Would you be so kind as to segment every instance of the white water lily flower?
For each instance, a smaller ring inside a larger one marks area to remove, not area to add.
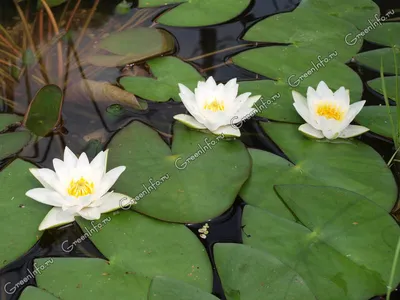
[[[294,101],[293,105],[298,113],[307,123],[300,126],[299,131],[310,137],[321,139],[325,137],[329,139],[346,138],[357,136],[370,130],[366,127],[355,125],[350,125],[356,115],[360,112],[366,101],[365,100],[354,103],[350,105],[350,100],[349,91],[341,86],[334,94],[322,80],[318,85],[316,91],[312,87],[308,87],[307,94],[307,99],[296,91],[292,91]]]
[[[220,84],[217,85],[213,77],[209,77],[206,82],[198,82],[197,88],[195,88],[194,93],[183,84],[179,84],[180,93],[179,95],[186,108],[192,116],[184,114],[175,115],[173,118],[192,128],[199,129],[207,129],[213,133],[239,137],[240,133],[239,127],[234,125],[242,122],[254,114],[257,110],[251,107],[257,102],[261,96],[256,96],[250,97],[251,93],[244,93],[238,96],[238,86],[236,77],[232,79],[225,84]]]
[[[80,216],[89,220],[95,220],[99,219],[102,213],[109,212],[120,208],[120,200],[127,196],[121,194],[112,192],[106,193],[114,184],[126,167],[122,166],[117,167],[106,173],[106,169],[108,150],[99,152],[90,164],[86,153],[82,153],[78,159],[67,146],[64,152],[64,160],[54,159],[53,164],[55,172],[45,168],[39,169],[31,167],[30,171],[43,186],[43,188],[35,188],[25,192],[27,196],[39,202],[49,205],[54,206],[49,212],[39,226],[39,230],[43,230],[72,222],[75,216]]]

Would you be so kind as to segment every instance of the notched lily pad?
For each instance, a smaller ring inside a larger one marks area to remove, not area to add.
[[[384,77],[384,81],[388,98],[393,100],[396,101],[396,76],[387,76],[389,77]],[[382,95],[383,95],[382,82],[381,78],[379,77],[377,78],[367,82],[367,85],[375,91]],[[400,97],[400,78],[397,79],[398,83],[397,92],[398,97]]]
[[[14,114],[1,113],[0,116],[0,132],[4,130],[9,126],[15,123],[22,121],[22,117],[19,116]]]
[[[400,22],[390,22],[388,23],[381,23],[375,26],[374,30],[369,31],[365,38],[367,41],[371,42],[386,46],[395,47],[400,48],[400,39],[399,35],[400,29]]]
[[[368,106],[364,107],[360,113],[356,116],[355,121],[361,125],[367,127],[373,132],[379,135],[392,139],[393,137],[392,132],[393,134],[393,129],[390,121],[389,112],[393,120],[394,126],[396,126],[397,122],[397,118],[396,107],[392,106],[388,109],[385,104],[381,106]]]
[[[383,70],[385,74],[396,74],[395,64],[395,60],[394,56],[396,56],[397,64],[397,73],[400,74],[400,48],[380,48],[382,49],[371,50],[373,51],[363,52],[358,54],[354,57],[356,62],[359,64],[379,72],[381,68],[381,59],[383,64]]]
[[[9,157],[9,156],[18,152],[26,145],[27,145],[31,138],[31,134],[30,133],[25,131],[21,132],[15,132],[0,134],[0,160]]]
[[[127,168],[116,183],[115,189],[119,192],[134,198],[138,201],[138,205],[132,205],[131,208],[149,216],[166,221],[184,223],[196,223],[206,221],[221,214],[229,208],[235,200],[237,194],[249,175],[251,164],[249,155],[245,146],[238,140],[224,140],[222,137],[189,129],[180,123],[174,123],[174,137],[171,150],[154,130],[139,122],[134,122],[116,134],[109,145],[110,152],[108,160],[110,167],[125,165]]]

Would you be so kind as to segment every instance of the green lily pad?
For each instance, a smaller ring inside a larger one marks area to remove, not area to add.
[[[2,131],[6,129],[6,128],[14,123],[16,123],[22,121],[22,117],[18,116],[18,115],[2,113],[1,115],[0,113],[0,131]]]
[[[56,300],[57,298],[46,292],[38,288],[31,286],[27,286],[23,291],[20,297],[19,296],[19,300]]]
[[[204,81],[204,78],[199,74],[195,68],[175,57],[164,57],[153,59],[147,62],[152,72],[156,79],[144,77],[139,77],[129,76],[123,77],[118,81],[124,88],[126,90],[144,99],[145,99],[157,102],[164,102],[170,99],[180,102],[178,82],[179,83],[183,84],[192,90],[197,86],[198,81]]]
[[[385,74],[396,74],[394,54],[396,55],[397,65],[397,71],[400,75],[400,48],[382,48],[374,50],[360,53],[355,56],[355,61],[359,64],[372,69],[379,72],[381,68],[381,58],[383,62],[383,70]]]
[[[9,157],[9,156],[18,152],[29,142],[31,138],[31,134],[30,133],[25,131],[26,132],[16,132],[0,134],[0,160]]]
[[[260,208],[265,209],[274,214],[287,219],[294,220],[292,213],[288,210],[286,206],[274,191],[273,186],[279,183],[291,183],[291,181],[287,182],[281,180],[294,166],[292,163],[281,157],[268,152],[256,149],[248,149],[252,159],[252,171],[250,176],[240,191],[240,196],[246,203]]]
[[[389,77],[384,77],[384,81],[386,89],[387,95],[387,97],[395,101],[396,101],[396,76],[387,76]],[[380,77],[377,78],[367,82],[368,86],[377,92],[383,95],[382,82],[382,81]],[[398,80],[398,95],[400,98],[400,77]]]
[[[101,252],[107,257],[108,261],[90,258],[53,258],[54,262],[45,269],[37,278],[38,286],[63,299],[124,299],[128,294],[132,299],[147,300],[151,281],[154,276],[166,276],[176,280],[180,280],[209,293],[212,289],[212,271],[208,256],[202,244],[190,230],[183,225],[162,222],[131,211],[124,211],[102,215],[99,221],[88,221],[81,218],[77,220],[85,235],[75,241],[62,242],[63,251],[69,252],[83,239],[90,238]],[[46,259],[35,260],[39,266],[44,264]]]
[[[299,274],[272,255],[246,245],[229,243],[217,243],[214,247],[214,252],[218,273],[221,279],[223,288],[226,296],[228,300],[255,300],[296,299],[300,300],[307,299],[315,299],[315,298]]]
[[[304,0],[300,2],[298,9],[307,9],[311,8],[319,10],[319,14],[323,15],[326,14],[343,19],[353,24],[363,31],[366,28],[370,25],[368,20],[375,21],[375,15],[380,15],[380,10],[378,5],[371,0],[355,0],[350,2],[346,0],[338,0],[334,2],[327,0]]]
[[[27,111],[25,115],[24,122],[24,126],[37,136],[45,136],[54,129],[59,122],[61,117],[61,109],[63,101],[63,93],[61,89],[56,85],[49,84],[45,86],[39,90],[34,98],[31,102]]]
[[[233,203],[241,187],[249,175],[251,164],[249,155],[244,145],[238,140],[224,140],[219,136],[192,130],[177,122],[173,127],[174,135],[172,149],[163,141],[155,131],[139,122],[134,122],[116,134],[109,146],[110,152],[108,160],[110,167],[123,165],[128,166],[115,185],[115,190],[136,199],[138,203],[131,208],[154,218],[172,222],[189,223],[199,223],[215,217],[227,210]]]
[[[312,184],[316,181],[321,182],[326,186],[333,186],[343,188],[355,192],[368,198],[389,212],[397,199],[397,187],[393,175],[380,155],[371,147],[357,140],[346,140],[340,139],[331,141],[327,140],[315,140],[304,137],[298,130],[298,125],[273,123],[260,123],[264,130],[296,166],[294,169],[298,174],[292,177],[295,179],[305,175],[307,180],[313,179]]]
[[[400,233],[399,227],[395,221],[387,212],[365,197],[343,189],[331,187],[322,187],[299,185],[276,185],[276,190],[298,219],[297,223],[279,217],[254,207],[246,206],[243,213],[242,224],[246,226],[247,235],[243,235],[243,243],[275,256],[282,262],[300,275],[316,299],[326,300],[347,299],[368,299],[376,295],[384,294],[387,286],[398,237]],[[396,270],[394,283],[400,282],[400,269]],[[306,299],[301,297],[292,299]]]
[[[353,99],[361,99],[363,84],[357,73],[356,73],[347,66],[331,57],[331,59],[314,51],[305,49],[301,49],[294,46],[271,46],[245,51],[233,57],[234,64],[254,72],[276,80],[281,84],[285,84],[289,87],[297,89],[301,87],[306,88],[309,86],[316,88],[319,82],[323,80],[334,91],[343,86],[349,89]]]
[[[24,195],[29,189],[40,187],[40,184],[28,170],[35,166],[18,158],[0,172],[0,177],[2,198],[0,202],[0,217],[2,230],[0,236],[2,242],[2,246],[0,250],[0,267],[5,266],[19,257],[29,250],[39,238],[41,234],[38,230],[39,224],[48,212],[50,207],[33,200]]]
[[[400,29],[400,23],[398,22],[391,22],[387,23],[384,23],[380,25],[377,26],[372,30],[366,35],[365,39],[371,42],[386,46],[395,47],[400,47],[400,39],[399,35]]]
[[[175,47],[175,41],[171,34],[164,30],[160,29],[152,28],[139,27],[125,30],[121,32],[114,33],[99,42],[99,48],[114,53],[109,55],[104,55],[98,54],[90,55],[86,60],[93,65],[100,66],[113,67],[143,61],[152,57],[169,53],[173,51]]]
[[[168,11],[157,18],[157,22],[169,26],[192,27],[212,25],[222,23],[236,17],[247,8],[251,1],[249,0],[220,0],[217,2],[213,1],[195,0],[139,0],[139,8],[147,7],[162,6],[170,4],[175,4],[182,3],[178,6]]]
[[[328,16],[315,9],[308,8],[306,9],[296,9],[292,12],[272,16],[257,23],[248,30],[242,39],[246,40],[259,42],[282,43],[291,43],[299,49],[312,49],[323,56],[329,56],[331,53],[333,58],[344,62],[348,61],[358,52],[362,45],[363,39],[358,40],[356,44],[350,45],[345,41],[344,37],[346,34],[355,35],[359,32],[356,27],[347,21],[343,21],[335,17]]]
[[[360,113],[356,116],[355,121],[361,125],[367,127],[373,132],[379,135],[392,139],[393,137],[392,133],[393,133],[392,127],[389,116],[388,109],[385,104],[381,106],[368,106],[364,107]],[[389,109],[395,127],[396,129],[397,119],[396,107],[392,106]]]
[[[205,292],[198,288],[193,287],[193,286],[180,281],[175,280],[167,277],[160,276],[156,276],[152,281],[150,288],[148,300],[216,300],[220,299],[210,294]]]

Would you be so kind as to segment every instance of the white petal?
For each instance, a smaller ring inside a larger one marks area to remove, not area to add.
[[[100,151],[92,161],[91,160],[90,166],[95,169],[103,169],[105,173],[106,169],[106,166],[108,155],[109,150],[108,149],[104,151]]]
[[[123,172],[125,171],[126,167],[124,166],[119,166],[107,172],[103,177],[101,182],[101,186],[100,186],[98,191],[96,191],[96,195],[100,197],[104,195],[114,184],[122,173]]]
[[[61,184],[63,184],[63,187],[66,188],[68,184],[71,179],[71,174],[70,169],[66,163],[61,160],[56,158],[57,159],[53,159],[53,166],[57,176]]]
[[[65,201],[61,195],[55,191],[44,188],[33,188],[35,189],[28,190],[25,195],[41,203],[53,206],[57,206],[59,207],[63,205]]]
[[[46,229],[63,225],[74,221],[74,215],[64,212],[59,208],[57,207],[53,207],[48,213],[42,221],[39,226],[39,230],[42,231]]]
[[[293,105],[298,113],[307,123],[311,124],[313,123],[310,117],[308,105],[307,107],[307,99],[299,93],[296,91],[292,91],[292,94],[294,101]]]
[[[350,125],[342,131],[339,136],[339,138],[348,138],[357,136],[369,131],[369,128],[367,128],[363,126],[354,125]]]
[[[217,85],[213,77],[211,75],[206,81],[206,87],[210,89],[214,89],[218,86]]]
[[[343,87],[341,87],[334,93],[335,101],[339,102],[341,107],[346,109],[346,113],[347,111],[350,103],[350,99],[349,90],[348,90]]]
[[[35,176],[46,189],[53,190],[62,195],[66,195],[66,191],[64,187],[59,180],[57,174],[53,171],[49,169],[43,168],[44,169],[39,169],[29,168],[30,172]]]
[[[77,212],[80,216],[88,220],[96,220],[100,218],[101,214],[99,208],[95,207],[87,207],[89,208],[85,208]]]
[[[225,126],[222,126],[217,129],[218,130],[211,131],[215,134],[219,135],[223,135],[223,137],[227,136],[240,137],[241,133],[239,128],[234,128],[233,126],[229,125]]]
[[[78,160],[78,162],[76,168],[81,169],[86,169],[90,166],[88,158],[85,152],[81,153],[81,154]]]
[[[112,192],[113,193],[110,192],[103,196],[100,201],[101,201],[101,205],[98,207],[101,213],[105,213],[113,211],[118,209],[124,206],[128,206],[129,202],[130,204],[131,197],[129,197],[123,194]]]
[[[252,94],[249,92],[247,92],[240,95],[236,98],[234,103],[235,105],[234,110],[236,110],[246,103],[247,100],[248,102],[249,96]]]
[[[307,123],[300,126],[299,126],[298,130],[308,137],[320,139],[324,138],[324,136],[321,131],[316,129],[312,126],[309,124]]]
[[[255,103],[261,98],[261,95],[257,95],[255,96],[249,97],[244,103],[241,107],[252,108]]]
[[[196,119],[189,115],[181,114],[179,114],[172,117],[176,120],[182,123],[191,128],[200,129],[206,129],[206,126],[198,122]]]
[[[67,147],[65,147],[64,154],[64,160],[63,158],[65,165],[66,163],[69,168],[75,168],[78,161],[78,159],[72,151]]]
[[[233,78],[226,83],[224,87],[224,94],[225,94],[224,98],[226,102],[226,103],[233,102],[234,102],[238,93],[238,91],[239,85],[236,83],[237,79],[235,78]]]
[[[334,95],[331,89],[329,89],[329,88],[324,81],[321,81],[318,85],[316,91],[317,93],[320,97],[321,98],[328,100],[332,100],[334,99]]]
[[[342,122],[340,128],[339,126],[339,131],[343,131],[345,128],[349,126],[349,125],[353,120],[356,116],[361,110],[366,102],[367,101],[363,100],[355,103],[351,104],[347,113],[344,120]]]
[[[178,84],[180,91],[179,95],[185,107],[191,115],[195,118],[200,122],[204,122],[204,118],[198,108],[195,95],[192,91],[182,84]]]

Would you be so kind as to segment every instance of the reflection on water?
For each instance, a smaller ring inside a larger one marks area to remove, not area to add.
[[[158,130],[166,142],[170,142],[173,115],[185,112],[183,105],[175,102],[159,103],[149,103],[149,109],[145,114],[126,108],[115,114],[110,114],[106,108],[114,102],[96,102],[86,93],[76,87],[83,79],[87,79],[115,83],[120,76],[132,71],[131,67],[121,68],[96,67],[85,62],[85,58],[96,46],[99,40],[110,33],[137,26],[164,28],[175,36],[178,42],[175,55],[192,64],[205,76],[213,76],[218,81],[227,81],[235,76],[240,80],[263,78],[256,74],[232,65],[229,59],[234,53],[255,47],[255,43],[249,43],[239,39],[247,29],[260,19],[274,14],[292,10],[298,5],[299,0],[255,0],[244,13],[229,23],[201,28],[176,28],[153,23],[154,17],[161,13],[163,9],[134,9],[126,15],[116,15],[114,9],[119,0],[97,1],[84,1],[76,0],[52,9],[57,27],[44,11],[25,14],[29,21],[28,27],[24,26],[11,1],[0,1],[0,23],[7,27],[7,32],[16,43],[7,46],[0,42],[0,96],[13,102],[13,108],[0,103],[0,112],[13,112],[23,115],[36,92],[46,83],[58,83],[64,87],[65,94],[61,126],[57,132],[41,139],[36,145],[24,149],[20,156],[42,167],[52,167],[52,159],[61,156],[66,145],[76,153],[87,151],[92,158],[97,151],[104,147],[115,132],[133,120],[139,120],[148,124]],[[49,256],[80,256],[103,257],[87,239],[68,254],[60,250],[61,243],[67,239],[71,241],[82,235],[81,229],[75,224],[47,231],[35,246],[23,257],[0,271],[0,283],[2,287],[8,281],[16,282],[27,275],[27,269],[32,269],[33,258]],[[234,206],[223,215],[209,222],[213,229],[206,241],[202,240],[213,262],[211,247],[216,241],[233,242],[241,242],[241,208],[244,202],[238,198]],[[261,135],[255,121],[245,123],[241,139],[250,147],[267,150],[280,155],[284,155],[268,138]],[[393,151],[391,144],[367,134],[362,138],[371,145],[387,160]],[[215,275],[214,286],[214,294],[225,300],[219,280]],[[22,289],[18,289],[12,296],[0,291],[1,299],[17,299]],[[377,98],[366,89],[362,98],[371,102]],[[357,69],[362,76],[368,78],[368,71],[350,64],[352,68]],[[40,54],[36,57],[29,51],[22,51],[28,47],[38,49]],[[196,233],[199,226],[194,224],[188,226]],[[69,28],[72,39],[65,35]],[[8,162],[0,162],[0,169]],[[25,35],[27,28],[33,34]],[[12,57],[12,66],[6,63]],[[35,284],[33,279],[26,284]],[[21,6],[24,13],[26,7]]]

